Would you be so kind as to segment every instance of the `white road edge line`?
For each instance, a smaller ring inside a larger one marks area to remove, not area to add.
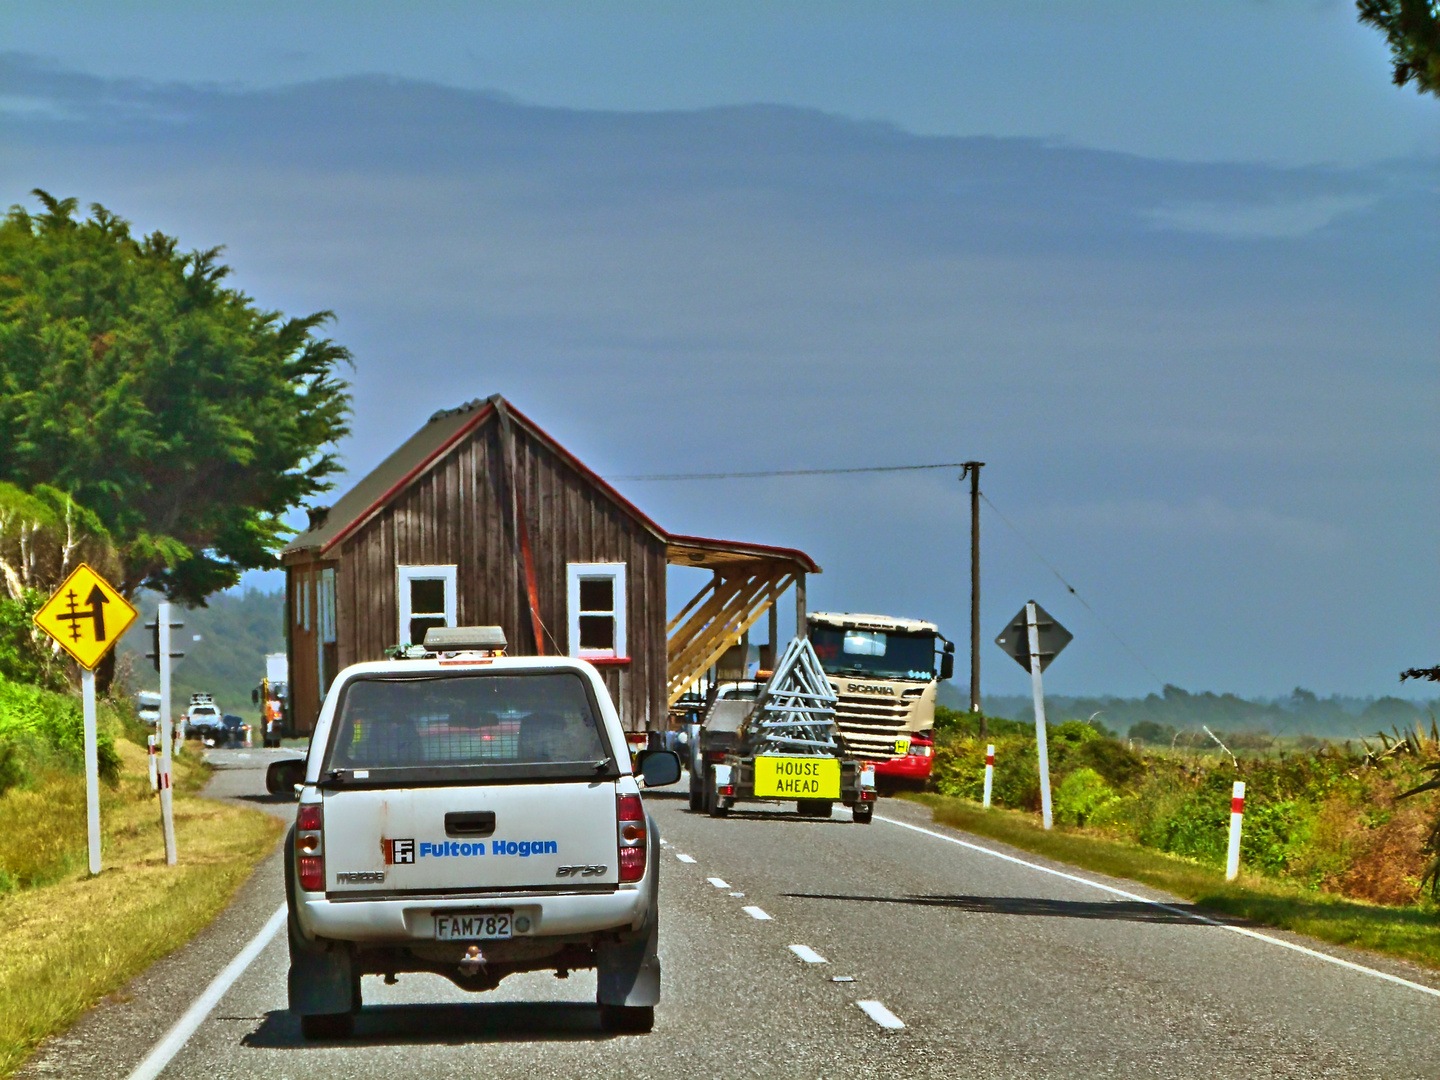
[[[682,853],[676,853],[676,858],[683,863],[695,863],[696,861],[692,856]]]
[[[829,962],[826,959],[808,946],[803,944],[793,944],[788,947],[794,954],[806,963],[819,964],[825,964]]]
[[[1088,886],[1128,899],[1148,904],[1206,925],[1215,927],[1312,957],[1347,969],[1406,987],[1440,999],[1440,990],[1259,932],[1219,921],[1136,894],[996,851],[964,840],[905,822],[876,815],[875,820],[919,832],[1005,861]]]
[[[706,880],[714,887],[720,889],[731,889],[730,885],[722,879],[718,877],[710,877]]]
[[[743,907],[743,910],[756,920],[771,920],[771,916],[758,906],[748,905]]]
[[[287,922],[287,908],[283,904],[243,949],[226,966],[175,1023],[164,1037],[129,1075],[128,1080],[155,1080],[184,1045],[232,986]]]
[[[906,1025],[881,1002],[873,1000],[860,1000],[855,1003],[876,1023],[883,1028],[894,1030],[904,1029]]]

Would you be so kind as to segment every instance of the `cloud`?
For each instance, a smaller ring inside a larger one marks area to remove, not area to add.
[[[1172,539],[1187,538],[1233,543],[1258,542],[1283,550],[1331,553],[1348,546],[1349,536],[1342,528],[1314,519],[1287,514],[1262,506],[1231,506],[1210,495],[1182,504],[1158,500],[1109,500],[1045,509],[1037,515],[1048,529],[1060,529],[1097,536],[1123,534]]]
[[[1232,239],[1291,238],[1303,237],[1326,227],[1342,216],[1372,207],[1380,196],[1319,195],[1301,199],[1277,199],[1263,203],[1234,203],[1199,201],[1166,204],[1141,214],[1157,228],[1174,231],[1210,234]]]

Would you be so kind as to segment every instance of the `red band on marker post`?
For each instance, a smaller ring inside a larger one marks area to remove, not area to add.
[[[1238,797],[1236,798],[1232,798],[1232,814],[1243,814],[1244,808],[1244,797]]]
[[[993,766],[994,762],[994,754],[987,754],[985,760],[985,764],[988,766]]]

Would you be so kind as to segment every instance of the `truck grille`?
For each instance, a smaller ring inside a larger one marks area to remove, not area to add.
[[[894,757],[894,742],[909,717],[911,702],[907,701],[841,693],[835,706],[836,722],[851,753],[860,760],[883,761]]]

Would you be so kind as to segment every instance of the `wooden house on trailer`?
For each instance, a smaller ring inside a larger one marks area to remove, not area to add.
[[[805,576],[820,568],[799,550],[669,534],[498,394],[439,413],[330,507],[311,511],[310,527],[284,550],[292,734],[312,731],[324,694],[338,671],[349,664],[382,658],[388,647],[422,642],[427,628],[439,625],[500,625],[513,655],[570,655],[587,659],[601,670],[628,731],[664,728],[668,707],[730,649],[748,638],[749,628],[769,610],[772,644],[776,639],[775,604],[788,589],[795,589],[797,633],[805,633]],[[708,569],[712,578],[673,620],[667,620],[666,567],[673,564]]]

